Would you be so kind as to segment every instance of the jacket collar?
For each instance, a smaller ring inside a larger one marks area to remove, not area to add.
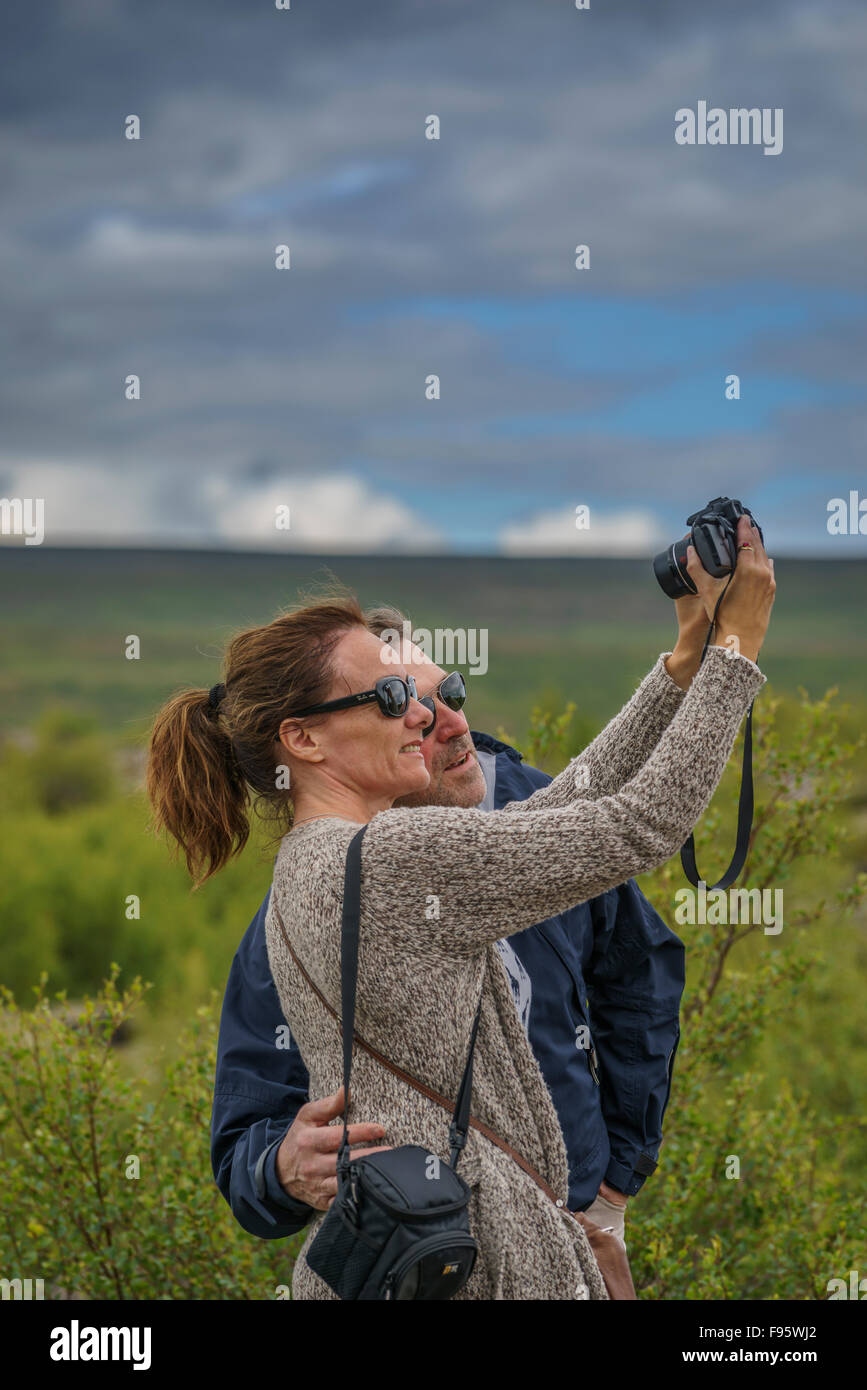
[[[486,733],[470,730],[472,741],[476,747],[495,754],[504,754],[518,764],[523,761],[523,756],[518,750]]]

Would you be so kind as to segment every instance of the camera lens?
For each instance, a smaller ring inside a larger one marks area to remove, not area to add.
[[[691,542],[689,533],[653,558],[653,568],[656,579],[666,596],[675,599],[698,592],[686,570],[686,549]]]

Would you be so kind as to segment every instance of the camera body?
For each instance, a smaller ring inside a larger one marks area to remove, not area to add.
[[[723,578],[734,570],[737,558],[737,529],[739,517],[749,515],[764,542],[762,530],[749,508],[743,506],[739,500],[718,496],[686,519],[691,531],[653,558],[653,570],[660,587],[668,597],[675,599],[698,592],[686,569],[688,544],[693,545],[704,569],[714,578]]]

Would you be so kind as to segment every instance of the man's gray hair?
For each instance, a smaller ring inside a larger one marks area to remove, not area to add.
[[[402,634],[404,630],[404,623],[410,622],[407,616],[395,607],[388,605],[377,605],[364,611],[364,620],[369,630],[376,636],[380,636],[385,631],[395,631]]]

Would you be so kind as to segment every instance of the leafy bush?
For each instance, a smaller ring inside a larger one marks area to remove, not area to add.
[[[273,1243],[253,1238],[237,1225],[212,1178],[208,1148],[209,1114],[215,1053],[217,1011],[214,1002],[199,1010],[175,1060],[164,1064],[158,1100],[147,1101],[145,1080],[124,1078],[112,1040],[140,1004],[145,990],[138,978],[123,993],[117,988],[118,968],[115,964],[98,995],[71,1013],[62,992],[49,1001],[42,978],[32,1011],[21,1012],[8,990],[2,989],[5,1067],[0,1078],[0,1159],[5,1177],[1,1248],[4,1277],[43,1278],[47,1297],[98,1299],[268,1299],[290,1283],[292,1258],[302,1237]]]
[[[109,797],[114,787],[114,778],[110,762],[105,755],[105,744],[96,731],[95,721],[59,708],[45,710],[36,726],[34,743],[30,748],[9,744],[4,750],[4,789],[9,797],[8,803],[16,808],[35,806],[51,816],[60,815],[74,808],[104,801]]]
[[[0,752],[0,918],[4,925],[0,946],[0,978],[20,1000],[27,998],[34,980],[46,970],[54,988],[79,996],[98,987],[110,960],[122,961],[125,972],[161,982],[156,1008],[162,1013],[184,1014],[215,988],[223,988],[231,955],[269,886],[274,849],[263,831],[256,832],[243,857],[194,895],[182,865],[168,859],[165,845],[148,832],[150,812],[140,786],[126,791],[114,767],[123,750],[79,720],[42,720],[33,747],[7,742]],[[94,765],[89,782],[77,781],[81,759]],[[39,774],[44,762],[53,772],[45,784]]]

